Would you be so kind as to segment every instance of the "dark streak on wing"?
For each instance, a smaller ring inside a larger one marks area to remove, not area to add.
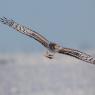
[[[92,64],[95,64],[95,58],[94,58],[91,56],[87,54],[74,49],[67,48],[63,48],[59,50],[59,53],[69,55],[81,60]]]
[[[26,27],[22,25],[15,22],[14,20],[5,18],[6,17],[2,17],[1,19],[0,17],[0,22],[2,22],[4,24],[9,25],[7,26],[11,27],[16,30],[20,32],[21,33],[33,38],[39,42],[47,48],[49,48],[49,41],[44,37],[38,33],[29,28]]]

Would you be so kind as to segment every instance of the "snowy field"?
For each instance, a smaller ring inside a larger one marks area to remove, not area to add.
[[[48,59],[44,57],[42,53],[37,54],[23,53],[17,53],[15,54],[0,54],[0,95],[95,95],[95,65],[89,64],[88,64],[85,62],[80,61],[72,57],[61,55],[57,55],[55,59],[51,60]],[[95,54],[95,53],[91,52],[88,54]]]

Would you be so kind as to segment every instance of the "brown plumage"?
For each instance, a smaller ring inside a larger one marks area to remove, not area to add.
[[[13,20],[12,19],[8,19],[4,17],[2,17],[1,19],[0,17],[0,22],[1,22],[6,25],[12,28],[21,33],[33,38],[43,45],[43,46],[47,48],[48,50],[46,57],[50,58],[51,60],[56,52],[57,53],[68,55],[76,58],[89,63],[94,64],[95,64],[95,58],[87,54],[74,49],[69,48],[65,48],[57,44],[47,40],[47,39],[40,34],[36,32],[31,29],[24,26],[20,24],[19,24]]]

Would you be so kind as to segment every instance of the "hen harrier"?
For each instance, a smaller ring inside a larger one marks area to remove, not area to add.
[[[91,56],[87,54],[74,49],[69,48],[65,48],[56,43],[54,43],[50,41],[49,41],[44,37],[38,33],[31,29],[24,26],[20,24],[19,24],[13,20],[12,19],[8,19],[4,17],[2,17],[1,19],[0,17],[0,22],[1,22],[6,25],[16,30],[17,31],[30,37],[33,38],[43,45],[43,46],[47,48],[48,50],[46,54],[46,57],[50,58],[51,60],[56,52],[57,53],[68,55],[76,58],[89,63],[94,64],[95,64],[95,58],[94,58]]]

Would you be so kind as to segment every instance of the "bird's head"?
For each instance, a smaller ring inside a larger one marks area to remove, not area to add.
[[[59,44],[55,43],[52,43],[52,41],[49,45],[50,50],[55,51],[53,52],[57,52],[61,47]]]

